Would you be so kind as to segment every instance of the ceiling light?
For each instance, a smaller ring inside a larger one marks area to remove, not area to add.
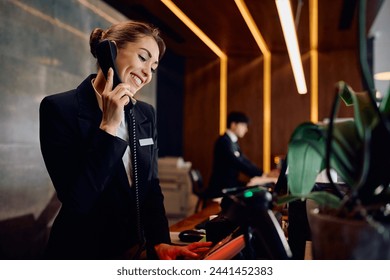
[[[379,72],[381,73],[377,73],[374,75],[374,79],[377,80],[390,80],[390,72]]]
[[[307,89],[303,70],[300,52],[298,43],[297,36],[292,13],[290,2],[289,0],[275,0],[281,24],[284,36],[286,43],[291,64],[295,80],[297,87],[298,93],[303,94],[307,93]]]

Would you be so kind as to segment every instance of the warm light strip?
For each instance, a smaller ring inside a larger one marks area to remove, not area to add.
[[[264,63],[264,72],[263,77],[264,75],[263,90],[263,126],[263,169],[265,173],[270,172],[271,168],[271,55],[265,56]]]
[[[227,56],[207,35],[186,15],[170,0],[161,0],[161,2],[167,6],[181,21],[203,41],[220,59],[221,68],[220,69],[220,125],[219,129],[220,135],[224,133],[226,129],[227,103]]]
[[[318,0],[310,0],[309,3],[310,30],[310,59],[311,69],[310,67],[311,77],[310,89],[311,97],[311,105],[310,118],[311,122],[316,123],[318,122],[318,89],[318,78],[319,80],[318,71]]]
[[[271,54],[258,28],[249,11],[244,1],[245,0],[235,0],[235,2],[238,8],[253,36],[260,49],[264,56],[266,56],[271,55]]]
[[[275,0],[281,24],[287,47],[294,76],[297,87],[298,93],[303,94],[307,93],[307,89],[303,70],[300,52],[298,43],[297,38],[290,2],[289,0]]]
[[[250,30],[264,57],[263,84],[263,169],[266,174],[271,170],[271,104],[271,53],[268,48],[260,32],[247,7],[243,0],[234,0],[249,29]]]
[[[381,80],[383,81],[390,80],[390,72],[379,72],[381,73],[377,73],[374,75],[374,79],[377,80]]]
[[[227,57],[220,57],[220,107],[219,128],[219,132],[221,136],[226,130],[227,126],[227,76],[228,62]]]

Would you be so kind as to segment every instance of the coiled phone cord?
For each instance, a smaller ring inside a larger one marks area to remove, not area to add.
[[[131,131],[131,135],[130,135],[132,142],[130,146],[132,149],[131,153],[132,157],[133,173],[133,182],[135,190],[136,207],[137,221],[137,226],[138,236],[140,241],[142,245],[141,248],[143,248],[145,243],[145,241],[143,229],[142,225],[140,209],[139,188],[138,172],[137,157],[137,149],[136,130],[136,126],[135,117],[133,109],[130,109],[127,114],[130,118],[131,129],[128,130]]]

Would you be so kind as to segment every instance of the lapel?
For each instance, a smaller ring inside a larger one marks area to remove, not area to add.
[[[150,169],[150,164],[151,155],[153,152],[154,145],[142,146],[141,147],[140,140],[149,139],[153,139],[155,142],[154,136],[153,125],[151,121],[152,117],[152,112],[146,104],[138,100],[137,103],[134,107],[134,111],[136,128],[136,143],[137,151],[138,167],[144,174],[148,174],[148,170]]]
[[[102,113],[99,107],[94,90],[92,86],[92,79],[97,75],[91,75],[85,79],[77,88],[78,112],[78,119],[81,135],[83,141],[87,141],[95,132],[99,127],[102,117]],[[128,193],[130,188],[125,169],[123,163],[121,163],[116,177],[120,185],[124,186],[124,188]]]
[[[137,140],[139,143],[139,139],[142,139],[149,136],[150,138],[150,127],[146,124],[148,120],[147,116],[145,114],[145,110],[146,110],[141,101],[137,101],[136,105],[134,107],[135,123],[136,121]],[[139,144],[138,142],[137,147]]]
[[[96,130],[100,123],[102,117],[102,113],[99,107],[91,81],[96,75],[91,75],[83,81],[77,88],[77,97],[79,105],[78,116],[79,124],[83,139],[88,138],[92,130]]]
[[[228,134],[226,133],[225,132],[225,136],[227,140],[230,144],[230,146],[235,156],[238,157],[241,155],[241,151],[239,146],[238,141],[234,142],[232,140]]]

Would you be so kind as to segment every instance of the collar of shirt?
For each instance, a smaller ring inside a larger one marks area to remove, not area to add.
[[[227,136],[228,135],[234,144],[236,142],[238,141],[238,137],[230,130],[228,129],[226,132]]]

